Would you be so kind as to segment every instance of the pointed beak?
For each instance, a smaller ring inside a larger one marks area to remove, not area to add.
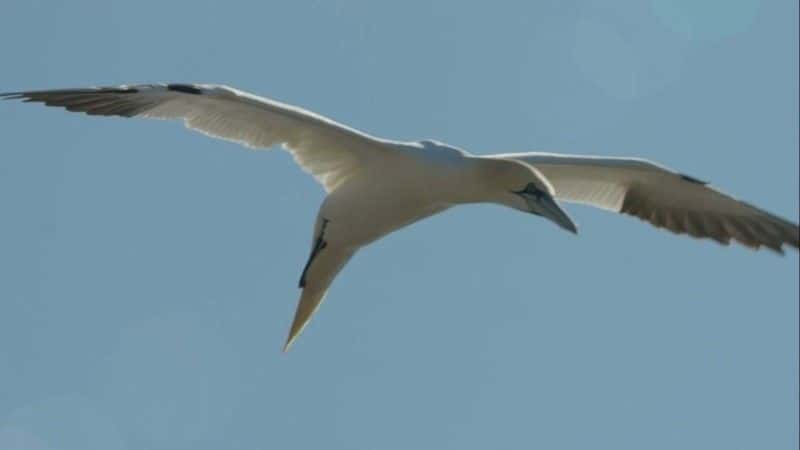
[[[574,234],[578,234],[577,227],[573,221],[566,212],[562,209],[551,195],[543,193],[542,195],[536,198],[530,198],[526,196],[526,200],[531,208],[531,212],[542,216],[552,221],[562,228]]]

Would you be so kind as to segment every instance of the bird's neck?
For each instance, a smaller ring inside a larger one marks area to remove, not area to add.
[[[497,194],[490,181],[493,162],[485,158],[469,156],[465,156],[461,163],[450,174],[445,181],[446,186],[443,191],[448,197],[449,202],[455,204],[486,203],[496,203]]]

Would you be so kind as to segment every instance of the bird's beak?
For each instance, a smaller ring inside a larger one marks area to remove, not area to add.
[[[552,221],[562,228],[574,234],[578,234],[577,226],[569,216],[558,204],[552,196],[543,192],[542,195],[534,197],[525,195],[524,196],[530,207],[532,213],[540,215]]]

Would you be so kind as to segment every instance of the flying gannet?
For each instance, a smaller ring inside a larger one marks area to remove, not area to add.
[[[766,247],[782,254],[782,245],[798,248],[798,225],[734,198],[697,179],[643,159],[582,156],[542,153],[519,153],[477,156],[437,141],[400,142],[376,138],[309,111],[221,85],[199,84],[145,84],[92,88],[27,91],[0,94],[0,99],[19,99],[94,115],[184,120],[185,126],[211,136],[234,141],[252,148],[268,149],[280,145],[291,153],[298,164],[321,184],[327,193],[318,213],[311,242],[311,253],[300,275],[299,286],[302,291],[284,350],[288,350],[325,297],[334,278],[358,249],[400,228],[460,204],[491,202],[541,216],[576,234],[577,227],[556,201],[575,202],[634,216],[675,233],[712,239],[726,246],[732,239],[754,249]]]

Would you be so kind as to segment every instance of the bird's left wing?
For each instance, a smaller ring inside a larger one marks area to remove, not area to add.
[[[252,148],[268,148],[282,144],[303,169],[311,174],[330,192],[354,175],[373,158],[392,150],[383,141],[301,108],[260,97],[226,86],[202,84],[147,84],[105,87],[0,93],[0,99],[21,99],[26,102],[38,102],[92,115],[170,119],[182,119],[187,127],[211,136],[237,142]]]
[[[581,156],[540,153],[518,153],[491,156],[522,161],[538,169],[553,186],[556,198],[569,202],[580,203],[616,212],[635,216],[656,226],[680,234],[687,233],[696,238],[710,238],[726,245],[733,239],[755,250],[764,246],[781,253],[783,244],[798,248],[798,228],[796,224],[732,197],[695,178],[679,173],[643,159]]]

